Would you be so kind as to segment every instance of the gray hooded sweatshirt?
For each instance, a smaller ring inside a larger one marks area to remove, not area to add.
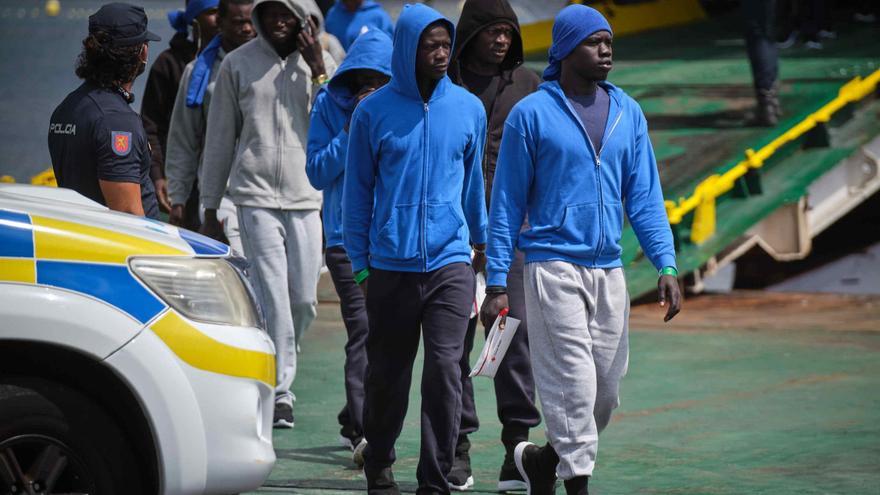
[[[315,210],[321,208],[321,194],[310,185],[305,170],[311,103],[320,86],[314,85],[311,80],[311,71],[298,50],[283,60],[265,38],[258,17],[261,5],[273,1],[283,4],[301,20],[309,16],[318,19],[319,31],[323,29],[323,18],[314,0],[256,0],[252,16],[258,36],[226,56],[219,68],[209,111],[202,166],[199,175],[201,204],[208,209],[216,209],[228,187],[228,194],[235,205],[288,210]],[[336,65],[330,55],[324,51],[324,64],[329,77],[333,75]]]
[[[192,108],[186,106],[187,95],[192,73],[196,60],[189,63],[183,73],[175,101],[171,118],[166,149],[165,168],[168,195],[172,205],[186,203],[191,191],[201,165],[207,117],[219,67],[227,53],[220,46],[209,77],[209,83],[205,92],[202,105]]]

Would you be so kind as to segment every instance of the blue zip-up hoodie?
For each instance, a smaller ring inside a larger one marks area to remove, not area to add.
[[[445,76],[439,81],[426,104],[418,91],[415,63],[420,36],[427,26],[436,21],[444,21],[452,35],[454,26],[438,12],[422,4],[405,6],[395,30],[391,82],[368,97],[355,110],[350,127],[348,155],[344,179],[343,205],[344,245],[356,272],[368,266],[395,271],[428,272],[456,262],[470,263],[470,243],[485,243],[487,221],[481,166],[486,133],[486,118],[482,103],[466,90],[454,84]]]
[[[392,39],[382,31],[370,30],[362,35],[352,44],[346,57],[332,79],[316,98],[312,108],[308,138],[306,173],[312,186],[323,191],[323,221],[326,247],[343,246],[342,211],[343,176],[346,160],[349,135],[344,129],[357,105],[348,84],[352,70],[369,69],[391,76]]]
[[[489,242],[487,256],[488,285],[505,286],[515,246],[525,253],[527,262],[561,260],[587,267],[610,268],[622,266],[620,241],[624,209],[644,251],[655,267],[675,266],[675,255],[671,231],[664,207],[661,186],[653,149],[649,139],[646,120],[638,104],[622,90],[607,82],[600,83],[610,96],[609,114],[602,143],[595,149],[577,115],[557,81],[542,83],[538,91],[520,101],[513,109],[506,122],[493,188],[490,210]],[[530,228],[520,233],[520,227],[527,212]]]
[[[335,36],[347,51],[356,38],[367,29],[378,29],[385,32],[390,38],[393,34],[394,25],[390,17],[377,2],[365,0],[355,12],[349,12],[344,6],[341,1],[337,0],[335,4],[330,8],[325,19],[325,30]]]

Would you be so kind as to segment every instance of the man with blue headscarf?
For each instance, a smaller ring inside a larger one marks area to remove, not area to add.
[[[576,4],[562,10],[555,19],[545,83],[515,106],[506,121],[490,204],[487,295],[481,313],[485,323],[491,322],[507,304],[507,278],[516,247],[526,254],[525,298],[532,366],[550,441],[544,448],[524,441],[514,450],[514,459],[532,495],[553,494],[557,475],[564,480],[567,494],[584,495],[595,464],[599,436],[618,404],[619,382],[627,370],[629,300],[622,267],[620,242],[624,210],[646,255],[657,269],[661,305],[668,305],[664,320],[669,321],[681,309],[672,233],[665,212],[658,172],[643,113],[636,102],[620,89],[605,80],[612,67],[612,29],[598,10]],[[529,227],[519,232],[527,214]]]
[[[145,86],[141,114],[143,124],[148,136],[151,148],[151,177],[154,183],[161,208],[165,211],[170,211],[170,204],[168,200],[165,173],[165,162],[167,141],[173,107],[181,77],[186,65],[193,60],[200,47],[205,47],[217,33],[217,14],[218,0],[189,0],[186,5],[186,10],[177,10],[168,13],[168,20],[176,32],[169,43],[169,48],[159,54],[152,66]],[[191,217],[197,218],[198,203],[194,200],[188,209]],[[194,40],[189,39],[189,28],[193,29]]]

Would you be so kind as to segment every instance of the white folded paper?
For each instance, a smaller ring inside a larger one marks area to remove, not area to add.
[[[493,325],[486,339],[485,344],[479,358],[473,367],[470,373],[469,377],[482,376],[490,378],[494,377],[501,362],[519,325],[520,320],[506,316],[509,310],[506,308],[500,312]]]
[[[475,294],[471,310],[470,317],[471,318],[478,316],[485,297],[486,280],[484,273],[479,273],[476,275]]]

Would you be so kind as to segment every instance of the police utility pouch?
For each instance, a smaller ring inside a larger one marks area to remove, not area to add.
[[[508,307],[501,311],[493,324],[487,337],[479,358],[470,372],[469,377],[482,376],[493,379],[502,361],[520,323],[520,320],[507,316],[508,312]]]

